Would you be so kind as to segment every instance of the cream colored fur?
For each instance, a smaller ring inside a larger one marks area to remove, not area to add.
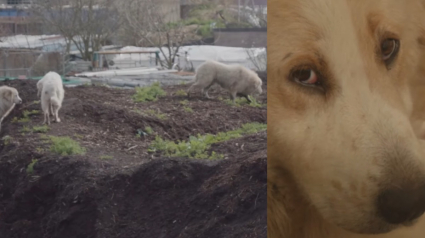
[[[50,124],[50,115],[54,116],[55,122],[60,122],[60,119],[58,113],[62,105],[64,97],[64,90],[62,80],[59,74],[52,72],[48,72],[42,79],[42,83],[38,84],[37,89],[41,84],[41,105],[44,116],[43,124]]]
[[[16,104],[18,104],[22,103],[22,99],[19,96],[19,95],[18,91],[14,88],[6,86],[1,86],[0,89],[0,131],[1,129],[1,125],[3,121],[10,113],[14,108]]]
[[[377,215],[376,198],[381,189],[393,186],[414,186],[423,184],[425,175],[425,145],[417,138],[424,135],[421,128],[425,117],[425,12],[423,0],[398,1],[394,0],[268,0],[268,214],[268,238],[425,238],[425,215],[409,226],[390,225]],[[292,81],[290,74],[298,67],[319,69],[325,84],[323,91]],[[390,68],[385,67],[379,54],[381,40],[392,37],[400,40],[400,51]]]
[[[41,98],[41,93],[43,86],[43,82],[52,77],[55,73],[56,72],[50,72],[48,73],[42,78],[38,81],[36,85],[37,87],[37,97]]]
[[[229,91],[233,103],[237,95],[245,97],[249,101],[248,95],[258,95],[262,93],[262,82],[256,73],[240,65],[226,65],[216,61],[211,61],[209,60],[202,64],[197,70],[195,79],[187,91],[187,94],[190,95],[191,90],[195,87],[202,89],[202,93],[209,99],[208,91],[210,87],[217,83],[223,88]]]

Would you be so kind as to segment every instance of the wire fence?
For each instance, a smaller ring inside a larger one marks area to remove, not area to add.
[[[26,78],[39,77],[45,74],[50,71],[62,72],[63,74],[67,71],[65,67],[67,63],[64,58],[64,54],[61,52],[43,52],[35,50],[4,49],[0,49],[0,78]]]

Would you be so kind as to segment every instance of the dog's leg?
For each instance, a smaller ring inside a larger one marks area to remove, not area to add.
[[[50,125],[50,123],[49,112],[44,111],[44,118],[43,125],[47,124],[46,123]]]
[[[235,104],[235,100],[236,98],[237,92],[231,92],[230,95],[232,102],[233,106]]]
[[[43,123],[45,126],[46,122],[49,126],[50,124],[50,118],[49,105],[46,106],[49,108],[43,108],[44,117],[44,121]]]
[[[249,97],[248,95],[243,95],[247,100],[249,103],[252,103],[252,101]]]
[[[203,93],[206,98],[210,99],[210,96],[208,95],[208,91],[214,83],[212,83],[203,89]]]
[[[207,99],[211,99],[210,98],[208,94],[208,89],[210,88],[206,87],[208,88],[204,88],[202,89],[202,93]]]
[[[59,117],[58,112],[60,108],[58,107],[56,107],[55,110],[55,118],[57,119],[55,119],[57,123],[61,122],[60,118]]]
[[[195,85],[193,84],[187,89],[186,93],[188,98],[190,98],[190,93],[193,88]]]
[[[47,115],[47,124],[50,125],[51,124],[50,120],[50,116],[48,112]]]
[[[53,108],[52,102],[51,104],[50,102],[49,111],[50,115],[53,117],[53,121],[55,121],[56,120],[55,111]]]

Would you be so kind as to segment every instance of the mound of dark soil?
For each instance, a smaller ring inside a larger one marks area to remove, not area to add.
[[[229,98],[218,86],[212,89],[210,95],[217,99],[207,100],[199,96],[188,99],[184,96],[179,96],[179,91],[188,88],[184,85],[166,88],[167,96],[151,103],[134,103],[131,98],[133,91],[103,87],[88,87],[66,88],[65,100],[60,115],[62,122],[52,124],[47,135],[70,136],[87,149],[87,154],[76,156],[60,156],[49,151],[49,146],[42,138],[42,134],[21,130],[40,125],[43,120],[41,113],[31,114],[29,122],[17,122],[25,110],[40,110],[36,95],[35,80],[15,80],[2,83],[17,88],[25,103],[16,107],[3,124],[0,138],[8,138],[0,141],[0,237],[51,238],[77,238],[91,237],[108,238],[123,237],[127,238],[140,237],[266,237],[266,133],[264,132],[213,145],[210,150],[226,155],[227,159],[219,161],[206,161],[183,158],[165,158],[159,153],[148,153],[147,148],[156,135],[173,140],[185,140],[191,135],[233,130],[248,122],[266,123],[266,108],[233,107],[216,98]],[[138,137],[137,132],[150,126],[156,134]],[[37,160],[32,171],[27,169],[32,160]],[[265,93],[259,101],[266,103]],[[163,114],[166,118],[157,118],[157,114]],[[194,112],[185,111],[189,106]]]

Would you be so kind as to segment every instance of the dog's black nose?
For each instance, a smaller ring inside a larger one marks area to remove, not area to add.
[[[425,186],[414,189],[396,189],[386,190],[378,196],[378,211],[381,217],[387,222],[391,224],[400,224],[409,222],[414,220],[419,217],[424,213],[425,209]]]

